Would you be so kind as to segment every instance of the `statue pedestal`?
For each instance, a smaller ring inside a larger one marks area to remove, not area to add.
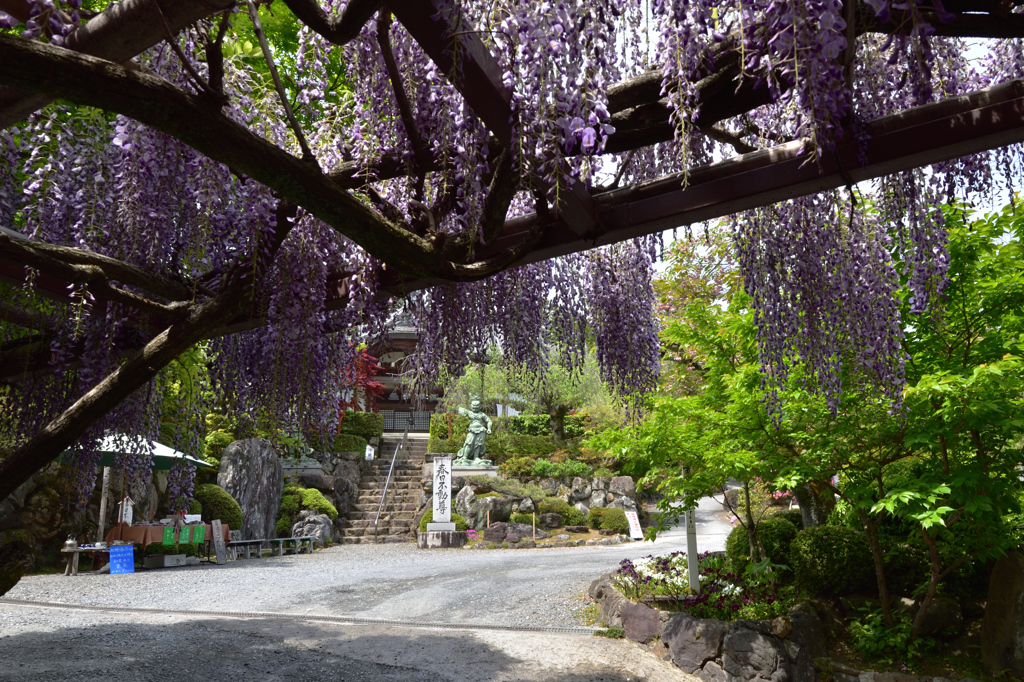
[[[452,470],[452,477],[480,476],[497,477],[498,473],[498,467],[494,466],[475,466],[453,465]]]
[[[463,547],[467,540],[467,534],[463,531],[429,531],[418,533],[417,542],[418,548],[422,549],[443,548],[456,548]]]
[[[442,531],[446,532],[449,531],[456,531],[456,524],[453,522],[428,522],[426,528],[427,532]]]

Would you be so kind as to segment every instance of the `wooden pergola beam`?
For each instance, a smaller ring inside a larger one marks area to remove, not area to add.
[[[972,93],[877,119],[866,125],[867,141],[839,143],[834,151],[812,161],[806,141],[792,142],[743,155],[691,170],[686,178],[682,172],[623,189],[596,194],[594,198],[599,222],[592,239],[582,240],[554,226],[519,264],[529,263],[605,245],[794,198],[965,156],[1024,141],[1024,80],[1019,79]],[[536,225],[536,214],[510,220],[500,237],[482,250],[481,257],[507,243],[515,241]]]
[[[69,49],[120,64],[127,62],[165,39],[165,30],[158,12],[162,12],[173,35],[201,19],[234,6],[234,0],[124,0],[114,4],[73,32],[68,38],[64,46]],[[8,87],[0,87],[0,130],[21,120],[53,101],[50,97]],[[17,68],[16,64],[8,64],[3,68]]]

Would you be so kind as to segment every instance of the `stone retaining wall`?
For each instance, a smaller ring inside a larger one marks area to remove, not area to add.
[[[626,638],[648,646],[652,652],[706,682],[814,682],[817,678],[816,666],[827,666],[836,682],[954,682],[946,678],[918,676],[900,673],[864,672],[828,661],[828,637],[841,638],[842,624],[826,605],[810,599],[796,604],[788,615],[768,621],[700,619],[686,613],[669,613],[631,602],[615,586],[610,573],[591,583],[589,594],[601,608],[600,621],[609,627],[622,627]],[[965,677],[958,682],[980,682]]]

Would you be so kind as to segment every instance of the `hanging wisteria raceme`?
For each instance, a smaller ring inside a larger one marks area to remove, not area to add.
[[[21,208],[16,220],[31,239],[102,253],[179,281],[189,281],[196,272],[205,272],[209,281],[241,258],[262,258],[256,247],[273,228],[276,202],[265,188],[242,179],[173,138],[124,117],[78,116],[65,106],[31,120],[26,130],[33,143],[22,161],[8,133],[1,138],[5,157],[14,160],[26,179],[19,198],[5,189],[0,206],[8,226],[16,224],[11,208]],[[150,320],[136,310],[108,300],[97,306],[87,284],[71,289],[64,314],[56,314],[50,343],[52,375],[30,377],[8,403],[21,437],[27,438],[117,367],[125,355],[144,343],[144,331]],[[96,446],[106,433],[142,437],[127,441],[115,466],[124,470],[129,489],[139,493],[149,483],[151,452],[139,445],[159,438],[163,376],[159,376],[96,423],[72,454],[73,488],[79,504],[86,502],[95,480]],[[187,410],[193,428],[181,429],[174,446],[192,456],[201,455],[200,396],[192,395]],[[169,50],[156,50],[147,60],[148,67],[181,84],[186,80]],[[253,123],[253,101],[239,95],[234,117]],[[182,46],[194,54],[194,47],[187,38]],[[22,296],[33,298],[31,283]],[[246,89],[245,77],[237,81]],[[189,503],[171,498],[177,505]]]
[[[168,473],[167,492],[169,500],[169,509],[172,514],[186,514],[189,510],[189,503],[193,497],[196,466],[188,462],[176,462]]]
[[[860,212],[849,213],[846,204],[835,191],[741,214],[731,219],[734,238],[746,292],[752,297],[769,412],[777,419],[781,418],[778,390],[786,385],[796,362],[806,364],[809,388],[823,392],[831,409],[836,410],[843,390],[843,374],[863,374],[892,400],[897,402],[904,383],[901,318],[893,295],[898,284],[882,223],[876,218],[867,218]]]
[[[20,148],[9,131],[0,131],[0,225],[10,228],[14,223],[14,216],[20,208],[22,199],[16,171],[20,165]]]
[[[582,369],[588,331],[594,335],[602,378],[623,398],[636,417],[642,402],[638,398],[655,388],[660,370],[660,351],[657,323],[653,316],[652,264],[656,239],[650,238],[550,261],[511,269],[482,282],[436,287],[418,297],[412,311],[421,338],[411,366],[413,390],[426,395],[437,385],[444,371],[460,373],[472,360],[496,346],[511,365],[537,372],[554,360],[572,373]]]
[[[642,406],[642,401],[634,399],[654,389],[660,372],[660,347],[657,321],[654,315],[654,294],[651,280],[656,238],[648,238],[609,247],[589,253],[587,261],[590,283],[588,294],[592,328],[595,336],[598,361],[602,376],[625,400],[636,416]]]

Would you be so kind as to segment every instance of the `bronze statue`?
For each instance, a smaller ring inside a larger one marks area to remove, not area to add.
[[[485,436],[492,433],[492,422],[488,415],[481,411],[481,403],[479,399],[473,399],[469,410],[461,407],[457,408],[459,414],[468,417],[470,421],[464,445],[457,454],[452,465],[473,466],[492,466],[491,460],[482,458],[486,451]]]

